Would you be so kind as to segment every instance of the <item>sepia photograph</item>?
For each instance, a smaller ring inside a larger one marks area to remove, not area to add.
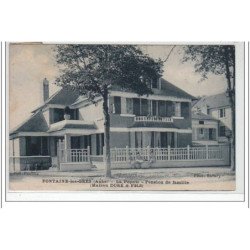
[[[237,161],[235,154],[237,143],[235,124],[236,119],[236,44],[79,44],[11,43],[8,46],[8,63],[9,113],[8,148],[9,164],[7,168],[8,192],[37,191],[198,191],[236,191],[236,182]],[[244,81],[237,84],[244,86]]]
[[[133,0],[119,1],[112,0],[72,1],[5,1],[1,2],[0,29],[1,122],[0,147],[1,162],[0,233],[2,248],[33,250],[56,249],[76,249],[83,247],[87,249],[116,250],[140,249],[203,250],[219,249],[234,250],[241,246],[249,250],[249,228],[250,222],[249,205],[249,106],[250,40],[249,31],[249,7],[240,0],[234,3],[211,0],[198,5],[197,0],[185,1],[137,1]]]

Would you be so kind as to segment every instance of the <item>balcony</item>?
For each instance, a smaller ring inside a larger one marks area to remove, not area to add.
[[[151,116],[135,116],[134,119],[135,122],[160,122],[173,123],[173,118],[171,117],[167,117]]]

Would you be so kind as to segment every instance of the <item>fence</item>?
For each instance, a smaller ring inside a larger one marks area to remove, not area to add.
[[[173,148],[169,147],[165,148],[150,148],[149,146],[144,148],[111,148],[110,152],[111,156],[112,168],[148,167],[184,167],[207,166],[226,166],[230,164],[230,153],[228,145],[208,145],[206,146],[192,147],[188,146],[184,148]],[[78,170],[82,169],[91,168],[92,161],[103,161],[104,157],[102,155],[98,156],[92,155],[90,153],[90,146],[86,149],[67,149],[60,147],[58,151],[58,157],[60,168],[60,170],[72,170],[73,168]]]
[[[128,148],[130,147],[122,148],[111,148],[111,162],[129,162],[138,160],[147,161],[151,160],[160,161],[196,161],[203,160],[201,161],[212,160],[222,160],[229,155],[229,147],[226,145],[210,146],[206,146],[198,147],[192,147],[188,146],[184,148],[152,148],[148,147],[144,148]]]

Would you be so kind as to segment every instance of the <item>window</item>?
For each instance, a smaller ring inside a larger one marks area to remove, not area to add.
[[[121,114],[121,97],[117,96],[115,96],[114,99],[114,113],[117,114]]]
[[[79,110],[77,109],[72,109],[71,112],[71,119],[74,120],[79,120]]]
[[[189,110],[190,112],[189,107],[189,103],[187,102],[182,102],[180,106],[181,106],[181,115],[180,116],[185,118],[189,118],[190,114],[189,116]]]
[[[104,140],[104,135],[103,133],[101,134],[96,134],[96,153],[97,155],[101,155],[103,154]]]
[[[157,116],[157,101],[153,100],[152,101],[152,116]]]
[[[140,99],[138,98],[133,98],[133,114],[137,115],[138,117],[140,114]]]
[[[166,102],[164,101],[159,101],[158,104],[159,102],[158,106],[159,104],[159,116],[164,117],[166,117]]]
[[[46,137],[26,137],[26,155],[29,156],[47,155],[49,154],[48,145],[48,138]]]
[[[149,111],[148,104],[148,100],[146,99],[141,99],[141,112],[140,112],[142,116],[147,116],[149,112],[147,111]]]
[[[199,121],[199,125],[200,124],[204,125],[204,121]]]
[[[159,80],[160,79],[156,78],[154,79],[153,79],[151,84],[152,88],[159,88]]]
[[[133,114],[133,99],[129,98],[126,98],[126,110],[127,114]]]
[[[225,112],[225,108],[221,109],[219,109],[219,118],[222,118],[226,116]]]
[[[202,135],[204,135],[204,129],[202,128],[199,129],[199,134]]]
[[[64,109],[55,108],[54,111],[54,120],[53,121],[54,123],[64,120]]]
[[[168,147],[169,146],[173,148],[174,146],[174,133],[172,132],[160,132],[161,143],[161,147],[164,148]]]
[[[181,103],[180,102],[176,102],[175,105],[175,115],[176,117],[180,117],[181,115]]]
[[[214,128],[209,128],[209,140],[216,140],[216,129]]]
[[[172,117],[174,113],[174,107],[173,102],[169,101],[166,102],[166,107],[167,117]]]
[[[225,129],[226,131],[225,126],[220,126],[219,133],[220,136],[225,136]]]
[[[142,132],[135,132],[135,147],[138,148],[142,148],[143,142],[142,141],[143,139]]]
[[[80,149],[81,147],[80,141],[80,137],[79,136],[77,137],[71,137],[71,148],[74,149]]]

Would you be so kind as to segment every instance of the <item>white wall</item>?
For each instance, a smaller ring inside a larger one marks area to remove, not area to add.
[[[11,153],[10,151],[10,156],[20,156],[20,140],[19,138],[15,138],[17,139],[10,140],[10,144],[12,151]]]
[[[95,104],[92,104],[88,106],[79,108],[79,120],[90,121],[94,121],[100,119],[104,117],[103,112],[103,101],[100,101]]]
[[[199,120],[192,119],[192,127],[194,127],[199,128],[197,127],[204,128],[216,128],[218,127],[218,123],[217,121],[209,120],[203,120],[204,122],[204,124],[199,124]]]
[[[103,101],[100,101],[95,104],[92,104],[88,106],[79,108],[79,120],[89,121],[91,122],[95,122],[97,129],[103,129],[104,116],[103,111]]]
[[[226,126],[230,129],[232,129],[232,122],[231,118],[232,120],[231,108],[227,107],[229,108],[225,108],[225,117],[221,118],[219,116],[219,109],[214,109],[210,111],[210,115],[215,118],[219,120]]]
[[[192,119],[192,140],[198,143],[205,144],[214,144],[210,142],[212,141],[197,141],[197,129],[201,128],[205,128],[207,129],[212,128],[216,130],[216,138],[218,141],[218,123],[217,121],[209,120],[204,120],[204,124],[199,124],[199,120]]]
[[[50,112],[48,108],[47,110],[43,111],[43,115],[45,119],[47,124],[48,124],[49,127],[50,123]]]

